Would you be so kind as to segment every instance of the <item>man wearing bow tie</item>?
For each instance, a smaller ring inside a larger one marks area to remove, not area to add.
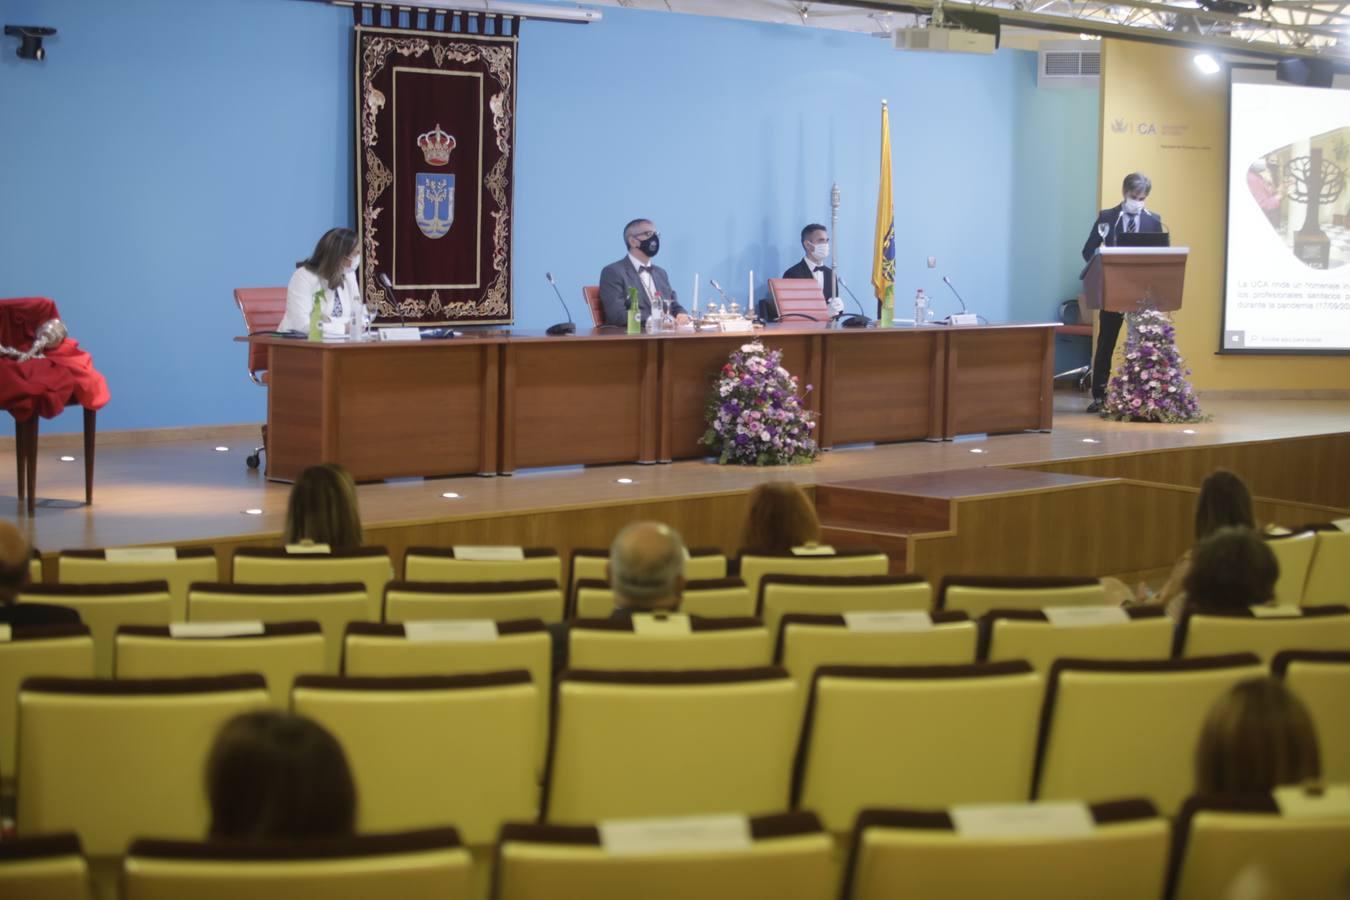
[[[833,271],[825,262],[829,257],[830,246],[828,232],[824,225],[816,224],[809,224],[801,231],[801,242],[804,253],[804,258],[785,271],[783,277],[787,279],[800,279],[813,278],[821,288],[826,299],[830,300],[838,296],[838,290]]]
[[[1142,233],[1161,233],[1164,226],[1160,216],[1144,208],[1151,190],[1151,180],[1143,174],[1137,172],[1126,175],[1122,187],[1123,200],[1117,206],[1101,211],[1082,250],[1083,259],[1089,263],[1103,241],[1098,230],[1099,225],[1105,224],[1108,229],[1105,241],[1107,246],[1117,246],[1119,234]],[[1086,410],[1090,413],[1100,412],[1103,407],[1116,342],[1123,319],[1122,313],[1100,310],[1097,343],[1093,359],[1091,386],[1093,400]]]
[[[626,257],[608,265],[602,271],[600,279],[600,297],[603,309],[605,325],[626,327],[629,289],[636,286],[639,305],[639,321],[644,324],[654,308],[654,301],[661,297],[669,301],[677,324],[689,323],[689,316],[678,302],[665,270],[652,263],[660,248],[660,236],[651,220],[635,219],[625,226],[623,234],[628,253]]]

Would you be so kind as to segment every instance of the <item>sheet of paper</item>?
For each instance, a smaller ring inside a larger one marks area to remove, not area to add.
[[[1046,607],[1041,610],[1053,627],[1080,627],[1129,623],[1129,617],[1125,610],[1119,607],[1099,606],[1075,606],[1071,607]]]
[[[598,827],[603,849],[609,854],[623,856],[686,853],[729,852],[751,848],[752,840],[748,818],[739,814],[661,819],[601,821]]]
[[[420,330],[416,327],[389,327],[380,329],[380,341],[419,341],[421,338]]]
[[[176,548],[172,547],[145,547],[143,548],[109,548],[105,550],[105,560],[109,562],[122,563],[156,563],[173,562],[177,560]]]
[[[835,548],[829,545],[812,545],[791,548],[791,553],[796,556],[823,556],[836,554]]]
[[[1311,819],[1336,818],[1350,818],[1350,785],[1328,785],[1319,792],[1310,792],[1299,786],[1278,787],[1273,791],[1273,795],[1282,815],[1288,818]]]
[[[637,614],[632,617],[634,634],[651,636],[686,635],[692,633],[689,615],[675,613],[661,614]]]
[[[850,631],[869,632],[922,631],[933,629],[933,624],[930,614],[924,611],[843,612],[846,625]]]
[[[285,545],[286,554],[293,555],[318,554],[327,554],[331,553],[331,546],[325,543],[300,543]]]
[[[483,546],[457,545],[453,548],[456,560],[491,561],[519,561],[525,558],[523,548],[516,546]]]
[[[436,621],[409,621],[404,623],[405,636],[409,641],[420,642],[474,642],[495,641],[498,637],[496,623],[491,620],[438,620]]]
[[[955,806],[949,812],[957,832],[963,836],[979,838],[1002,837],[1069,837],[1089,835],[1094,831],[1095,824],[1088,806],[1080,802]]]
[[[724,333],[748,333],[754,330],[752,321],[748,319],[728,319],[720,321],[720,330]]]
[[[236,621],[234,622],[186,622],[170,623],[169,629],[172,638],[211,638],[256,635],[265,634],[264,624],[260,621]]]

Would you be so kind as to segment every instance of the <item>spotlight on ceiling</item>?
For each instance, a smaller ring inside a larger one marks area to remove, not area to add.
[[[1197,54],[1194,58],[1194,63],[1198,70],[1203,74],[1209,76],[1215,75],[1221,71],[1221,67],[1218,61],[1210,54]]]
[[[43,46],[43,38],[54,36],[58,32],[55,28],[39,26],[28,26],[4,25],[4,35],[18,37],[21,45],[16,49],[16,54],[19,58],[28,60],[41,61],[45,59],[46,52]]]

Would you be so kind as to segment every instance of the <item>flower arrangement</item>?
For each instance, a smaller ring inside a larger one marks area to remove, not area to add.
[[[1175,345],[1175,329],[1167,314],[1156,310],[1127,314],[1128,335],[1123,362],[1109,383],[1102,416],[1114,420],[1177,423],[1202,421],[1206,418],[1200,409],[1196,395],[1186,377],[1191,374]]]
[[[798,381],[781,364],[781,350],[768,350],[756,340],[731,353],[721,371],[708,402],[706,416],[709,428],[699,441],[715,450],[720,464],[763,465],[797,464],[811,462],[819,452],[814,436],[816,424],[812,413],[803,408],[798,392]]]

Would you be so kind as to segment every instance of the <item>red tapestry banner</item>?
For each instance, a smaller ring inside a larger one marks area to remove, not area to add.
[[[364,294],[379,323],[414,322],[419,325],[512,323],[511,251],[517,36],[399,30],[357,25],[356,44],[358,159],[357,182],[363,262],[361,268]],[[392,298],[380,284],[379,275],[388,275],[394,286]]]

